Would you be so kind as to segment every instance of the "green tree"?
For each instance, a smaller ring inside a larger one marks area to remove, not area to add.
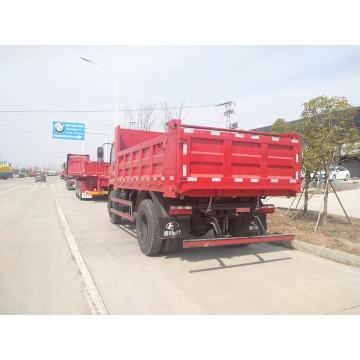
[[[278,118],[274,123],[271,130],[272,132],[281,133],[289,132],[290,131],[290,127],[288,123],[282,118]]]
[[[305,103],[301,119],[297,125],[297,130],[302,135],[303,153],[303,167],[306,173],[314,172],[320,170],[325,170],[325,179],[328,179],[329,168],[337,163],[341,155],[341,145],[348,152],[354,152],[359,146],[360,138],[360,134],[354,123],[355,108],[349,104],[345,97],[335,97],[319,96]],[[321,221],[323,225],[327,225],[328,186],[324,195],[324,209]]]

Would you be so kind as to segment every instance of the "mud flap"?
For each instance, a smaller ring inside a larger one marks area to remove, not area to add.
[[[190,222],[188,217],[163,217],[159,219],[160,229],[160,235],[162,239],[171,238],[177,238],[181,239],[189,236]]]

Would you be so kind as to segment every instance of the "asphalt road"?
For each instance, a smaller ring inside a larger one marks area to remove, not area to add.
[[[133,227],[113,226],[108,220],[105,201],[81,201],[76,198],[74,192],[66,190],[63,181],[56,177],[48,177],[47,183],[35,183],[33,178],[15,179],[0,182],[0,314],[89,314],[94,312],[89,300],[89,283],[100,298],[108,313],[115,314],[360,314],[360,269],[340,264],[299,251],[265,244],[231,248],[186,249],[170,256],[146,257],[139,251]],[[85,269],[78,269],[79,258],[83,260]],[[76,249],[72,248],[68,237],[75,243]]]

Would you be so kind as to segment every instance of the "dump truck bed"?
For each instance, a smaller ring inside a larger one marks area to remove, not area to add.
[[[84,157],[83,159],[76,161],[70,163],[70,171],[71,175],[75,177],[90,177],[109,178],[109,163],[107,162],[90,161]]]
[[[193,126],[181,124],[181,120],[172,120],[169,124],[169,131],[165,133],[116,128],[115,139],[116,152],[118,157],[111,181],[116,182],[118,187],[141,190],[162,192],[165,197],[176,197],[180,195],[195,197],[220,196],[226,197],[271,196],[293,196],[300,191],[301,184],[300,173],[301,146],[299,133],[286,133],[282,134]]]
[[[85,167],[85,163],[89,162],[90,160],[90,156],[88,155],[76,154],[67,154],[66,171],[66,175],[72,177],[81,176]]]

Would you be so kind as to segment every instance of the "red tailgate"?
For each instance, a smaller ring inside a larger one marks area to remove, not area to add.
[[[109,176],[109,164],[110,163],[104,162],[91,161],[86,164],[86,176],[90,176],[107,177]]]
[[[200,127],[192,127],[182,126],[179,130],[179,161],[177,170],[179,179],[178,192],[193,196],[209,195],[209,191],[214,190],[212,195],[233,196],[248,196],[271,195],[292,195],[300,190],[301,183],[300,174],[300,165],[301,147],[298,134],[292,133],[281,134],[238,131]]]

